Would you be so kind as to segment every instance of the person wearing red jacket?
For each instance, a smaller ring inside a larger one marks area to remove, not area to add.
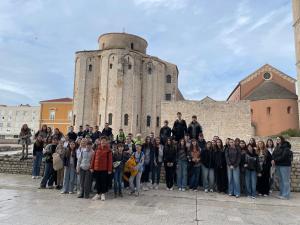
[[[96,181],[96,185],[97,193],[93,198],[93,200],[97,200],[99,199],[103,201],[105,201],[105,193],[108,192],[108,177],[112,172],[112,152],[109,146],[108,140],[106,136],[100,138],[100,144],[95,153],[92,159],[91,166],[91,172],[95,174],[94,175]]]

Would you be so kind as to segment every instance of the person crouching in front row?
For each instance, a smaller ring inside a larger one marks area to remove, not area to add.
[[[105,193],[108,192],[108,177],[112,172],[112,151],[111,151],[109,146],[108,139],[106,136],[102,136],[100,140],[100,144],[95,152],[95,153],[92,159],[91,165],[91,169],[90,171],[95,174],[94,175],[96,182],[96,187],[97,193],[93,198],[93,200],[97,200],[100,199],[101,201],[105,201]]]

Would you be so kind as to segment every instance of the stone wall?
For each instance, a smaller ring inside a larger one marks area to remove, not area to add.
[[[173,122],[175,121],[177,112],[181,112],[183,118],[189,124],[192,119],[193,114],[197,116],[199,123],[203,126],[204,137],[208,140],[212,139],[213,136],[218,135],[221,139],[225,139],[228,137],[234,138],[237,137],[247,140],[251,137],[252,131],[251,124],[250,105],[249,101],[241,101],[237,103],[232,102],[214,101],[208,97],[200,101],[185,101],[167,102],[163,102],[161,108],[161,125],[163,125],[164,120],[168,120],[170,125],[173,126]]]

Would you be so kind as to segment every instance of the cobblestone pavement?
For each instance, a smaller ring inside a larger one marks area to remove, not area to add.
[[[166,224],[170,225],[197,224],[196,217],[196,192],[189,192],[167,191],[163,189],[144,192],[138,197],[129,196],[126,192],[123,198],[114,199],[111,193],[109,193],[105,202],[82,199],[78,199],[75,195],[61,195],[57,190],[41,190],[37,189],[40,180],[31,180],[31,176],[21,175],[16,175],[0,174],[0,225],[55,225],[59,224],[70,225],[115,225],[119,224],[134,225],[162,225]],[[300,193],[292,193],[292,199],[288,201],[275,198],[275,194],[267,198],[262,197],[254,200],[243,197],[238,199],[224,195],[215,193],[206,194],[203,191],[197,192],[198,224],[226,225],[244,224],[273,225],[280,224],[285,225],[300,224]]]

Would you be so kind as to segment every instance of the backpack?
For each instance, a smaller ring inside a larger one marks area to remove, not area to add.
[[[53,167],[55,171],[57,171],[63,168],[64,166],[63,167],[63,162],[60,156],[60,154],[59,154],[55,152],[55,154],[54,152],[52,156],[53,158]]]

